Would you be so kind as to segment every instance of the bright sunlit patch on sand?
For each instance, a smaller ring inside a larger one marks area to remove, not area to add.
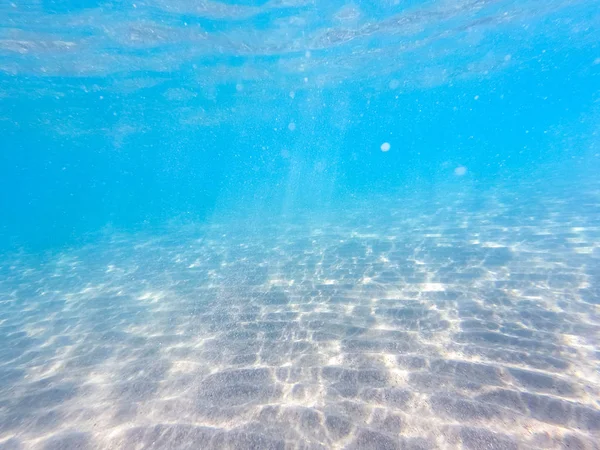
[[[502,244],[494,242],[484,242],[480,244],[482,248],[504,248],[507,246]]]
[[[444,284],[440,283],[424,283],[419,285],[419,289],[424,292],[441,292],[446,290],[446,286]]]
[[[290,287],[294,285],[295,281],[295,280],[291,279],[279,278],[270,278],[268,283],[273,286],[285,286]]]
[[[202,368],[202,364],[194,361],[178,360],[180,361],[174,361],[170,369],[171,373],[175,375],[193,373],[197,371]]]
[[[154,303],[158,302],[162,300],[166,297],[166,293],[161,291],[146,291],[137,297],[137,299],[145,302]]]

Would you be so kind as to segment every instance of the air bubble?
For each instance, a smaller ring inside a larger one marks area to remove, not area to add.
[[[457,176],[464,176],[467,172],[467,168],[463,166],[459,166],[454,169],[454,174]]]

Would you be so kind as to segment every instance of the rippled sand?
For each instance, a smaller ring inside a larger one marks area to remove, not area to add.
[[[403,205],[379,205],[378,209],[347,210],[332,220],[247,227],[222,223],[173,229],[161,234],[112,234],[93,244],[45,257],[22,254],[3,259],[0,277],[0,449],[120,449],[423,448],[507,449],[520,448],[596,448],[600,438],[600,210],[594,196],[581,200],[487,198],[475,209],[473,202],[431,207],[428,213]]]

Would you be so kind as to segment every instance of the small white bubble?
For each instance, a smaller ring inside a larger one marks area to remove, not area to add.
[[[593,62],[594,65],[599,65],[600,63],[600,57],[598,58],[596,58]]]
[[[290,97],[290,98],[294,99],[295,97],[295,93],[294,91],[290,91],[289,95]]]
[[[392,79],[389,83],[389,88],[391,89],[395,89],[399,87],[400,82],[396,79]]]
[[[479,95],[475,95],[474,98],[474,100],[478,100],[479,99]]]
[[[504,58],[504,61],[508,62],[509,61],[512,59],[512,55],[511,54],[507,54]]]
[[[288,125],[288,129],[291,131],[294,131],[296,128],[296,124],[294,122],[290,122]]]
[[[239,84],[236,84],[236,88],[237,92],[239,92],[243,91],[244,87],[241,83],[237,83]]]
[[[308,78],[306,76],[304,79],[305,84],[306,83],[308,82]]]
[[[467,172],[467,168],[463,166],[459,166],[454,169],[454,174],[457,176],[464,176]]]
[[[390,150],[391,147],[389,143],[387,142],[383,142],[380,147],[382,152],[386,152]]]
[[[309,58],[311,58],[311,52],[307,50],[305,53],[305,57],[308,59]]]

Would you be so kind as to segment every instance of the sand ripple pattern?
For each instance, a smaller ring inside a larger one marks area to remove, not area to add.
[[[289,448],[408,449],[460,448],[471,449],[594,449],[600,441],[599,313],[600,297],[600,208],[591,200],[576,203],[541,198],[537,205],[491,199],[477,210],[472,204],[418,213],[396,205],[381,211],[347,210],[333,223],[274,224],[246,229],[224,224],[179,229],[160,234],[113,234],[96,243],[49,256],[14,255],[3,260],[0,273],[0,449],[285,449]]]

